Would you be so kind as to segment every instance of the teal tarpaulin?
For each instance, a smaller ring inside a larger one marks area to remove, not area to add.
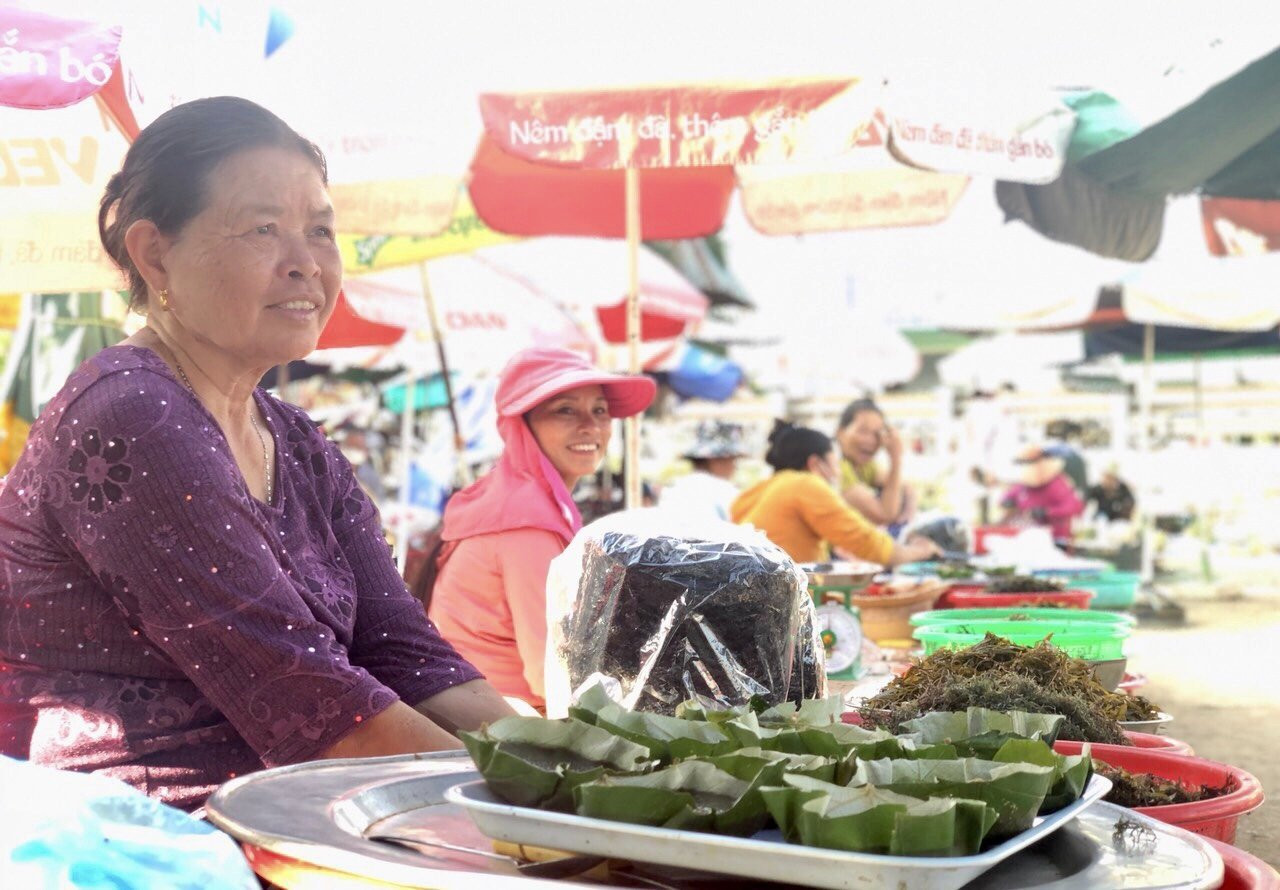
[[[414,388],[413,409],[417,411],[448,407],[448,401],[443,375],[437,374],[415,381]],[[383,406],[397,414],[404,410],[407,384],[401,383],[385,387],[382,392]],[[456,389],[458,377],[454,374],[452,378]]]

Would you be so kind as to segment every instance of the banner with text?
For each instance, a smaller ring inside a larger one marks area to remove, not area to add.
[[[28,109],[53,109],[75,104],[93,96],[108,83],[118,62],[122,29],[118,26],[54,17],[36,12],[6,6],[0,9],[0,105]]]
[[[892,91],[887,98],[893,153],[904,162],[926,170],[961,173],[1023,183],[1046,183],[1058,179],[1075,124],[1076,114],[1051,93],[1000,95]]]
[[[0,292],[54,292],[120,289],[125,284],[100,245],[97,228],[97,211],[107,180],[120,166],[127,145],[94,101],[54,110],[40,111],[0,108]]]
[[[833,80],[786,81],[756,86],[710,85],[566,92],[480,95],[480,107],[486,130],[505,152],[534,162],[599,169],[706,166],[780,162],[801,158],[833,157],[850,150],[879,103],[879,90],[855,78]]]

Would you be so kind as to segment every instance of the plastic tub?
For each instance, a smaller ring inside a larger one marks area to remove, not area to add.
[[[1140,574],[1136,572],[1107,571],[1094,578],[1075,581],[1077,587],[1093,591],[1096,595],[1090,605],[1091,609],[1127,609],[1133,605],[1140,582]]]
[[[1280,874],[1263,860],[1231,845],[1209,838],[1209,841],[1222,858],[1224,866],[1224,878],[1220,890],[1280,890]]]
[[[916,628],[913,636],[923,644],[926,657],[941,648],[960,649],[981,642],[988,631],[1019,645],[1033,646],[1052,634],[1052,643],[1072,657],[1096,661],[1120,659],[1125,657],[1124,644],[1132,631],[1132,627],[1088,624],[1072,624],[1066,621],[1049,622],[1033,621],[983,621],[964,624],[928,625]]]
[[[985,591],[951,591],[947,599],[958,609],[967,609],[988,607],[997,608],[1026,607],[1035,608],[1055,604],[1075,610],[1087,610],[1095,596],[1092,591],[1081,589],[1072,589],[1060,591],[993,593]]]
[[[994,536],[1017,536],[1023,529],[1016,526],[1009,526],[995,525],[993,526],[979,526],[974,529],[974,550],[976,555],[984,555],[988,552],[985,546],[986,538]]]
[[[877,594],[869,593],[851,594],[848,600],[849,604],[859,609],[863,635],[880,645],[884,641],[908,640],[911,636],[910,617],[917,612],[932,609],[943,589],[937,585],[923,584],[917,587]]]
[[[1135,808],[1138,812],[1197,834],[1230,844],[1235,840],[1239,818],[1259,807],[1264,799],[1262,785],[1252,774],[1233,766],[1193,756],[1140,747],[1095,744],[1091,746],[1092,758],[1134,773],[1144,773],[1197,785],[1219,786],[1229,782],[1233,790],[1223,796],[1199,802]],[[1071,741],[1058,741],[1054,747],[1059,754],[1079,754],[1083,743]]]
[[[1012,615],[1026,616],[1030,620],[1087,624],[1126,626],[1133,627],[1137,620],[1126,614],[1086,611],[1070,611],[1053,608],[1003,608],[974,608],[930,611],[915,614],[910,621],[913,626],[935,625],[993,620],[1005,621]]]
[[[1136,747],[1155,750],[1159,750],[1188,755],[1194,755],[1194,750],[1188,743],[1170,737],[1147,733],[1124,730],[1124,734],[1132,743]]]

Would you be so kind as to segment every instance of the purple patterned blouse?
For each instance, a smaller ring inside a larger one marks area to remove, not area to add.
[[[250,494],[218,424],[154,352],[124,345],[106,349],[79,367],[33,425],[27,446],[0,494],[0,751],[59,768],[104,772],[178,807],[196,808],[224,780],[253,770],[315,758],[359,724],[399,699],[413,705],[480,674],[439,636],[396,572],[376,509],[361,491],[345,458],[301,410],[256,391],[277,450],[275,504],[265,505]]]

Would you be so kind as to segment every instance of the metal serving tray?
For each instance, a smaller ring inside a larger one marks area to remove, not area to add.
[[[1049,816],[1037,818],[1033,827],[987,851],[972,856],[928,858],[845,852],[785,843],[777,830],[765,831],[747,839],[629,824],[514,806],[494,796],[481,779],[448,789],[445,799],[465,807],[483,833],[496,840],[686,868],[695,867],[724,874],[838,890],[896,890],[907,887],[923,890],[956,890],[1019,851],[1052,834],[1108,792],[1112,783],[1100,776],[1093,776],[1080,800]]]
[[[370,840],[371,835],[383,833],[486,851],[493,847],[463,807],[445,800],[446,790],[455,785],[480,779],[464,751],[358,760],[319,761],[260,771],[222,785],[206,806],[209,820],[241,842],[332,872],[335,880],[351,875],[416,888],[512,888],[551,887],[552,882],[519,875],[511,864],[465,852],[429,847],[412,850]],[[1099,801],[1044,840],[1009,857],[976,879],[966,890],[1086,890],[1114,887],[1130,890],[1194,890],[1216,887],[1222,876],[1222,861],[1207,841],[1171,826]],[[741,890],[757,883],[734,876],[719,876],[700,872],[696,884],[700,889],[721,883],[726,890]],[[669,886],[682,887],[685,874],[658,866],[644,866],[644,873]],[[1129,827],[1117,834],[1118,820]]]

